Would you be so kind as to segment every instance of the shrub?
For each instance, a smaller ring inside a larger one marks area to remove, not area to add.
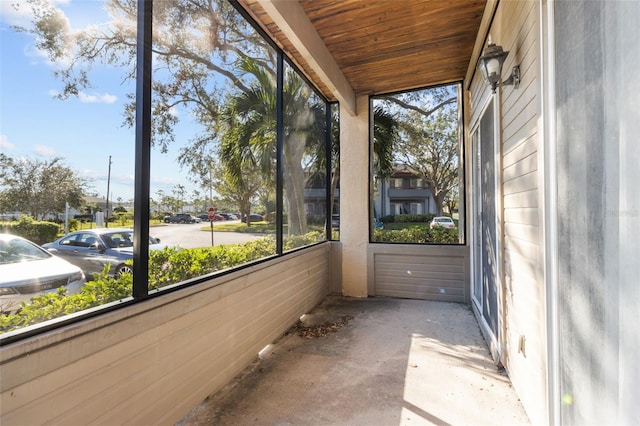
[[[218,271],[274,255],[276,251],[276,242],[273,235],[241,244],[225,245],[207,248],[186,249],[182,250],[168,247],[150,252],[149,263],[149,291]],[[33,297],[31,304],[23,306],[18,313],[10,315],[0,315],[0,333],[6,332],[44,321],[130,297],[132,293],[132,276],[126,273],[116,279],[108,275],[109,265],[87,282],[78,294],[66,295],[66,288],[60,288],[57,292]],[[323,233],[311,232],[304,235],[285,238],[284,245],[285,251],[322,240]]]
[[[321,226],[325,224],[326,219],[324,215],[309,215],[307,219],[307,224],[312,225],[319,225]]]
[[[0,228],[1,232],[20,236],[29,240],[39,245],[55,240],[57,236],[59,228],[58,224],[52,222],[42,221],[36,221],[30,217],[24,216],[18,221],[4,222],[0,222]]]
[[[438,227],[433,229],[426,227],[415,226],[399,230],[374,230],[374,241],[379,242],[406,243],[422,243],[445,244],[455,244],[459,243],[458,231],[455,229],[451,229]]]
[[[93,281],[87,281],[78,294],[67,295],[66,288],[60,287],[57,292],[36,296],[31,299],[31,304],[23,306],[18,313],[10,315],[0,315],[0,332],[2,333],[27,326],[58,317],[126,298],[132,294],[132,276],[124,273],[118,280],[108,276],[109,266],[107,265],[100,274],[96,274]]]
[[[384,216],[379,220],[384,223],[408,223],[429,222],[433,219],[434,215],[432,214],[401,214],[397,215],[390,215]]]

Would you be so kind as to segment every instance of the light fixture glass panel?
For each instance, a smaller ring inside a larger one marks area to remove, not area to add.
[[[498,58],[492,58],[487,61],[486,67],[488,76],[490,79],[493,78],[499,77],[500,75],[501,64]]]

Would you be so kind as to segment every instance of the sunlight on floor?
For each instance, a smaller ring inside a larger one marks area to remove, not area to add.
[[[461,345],[442,341],[413,333],[405,376],[404,405],[402,412],[401,424],[424,425],[468,424],[471,418],[474,424],[504,424],[527,423],[526,419],[521,419],[521,412],[507,412],[503,418],[498,418],[493,414],[494,408],[501,406],[506,398],[516,398],[507,377],[500,373],[488,355],[488,350],[482,344],[474,345]],[[455,336],[448,336],[452,341]]]

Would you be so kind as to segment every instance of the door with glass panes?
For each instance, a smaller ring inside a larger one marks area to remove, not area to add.
[[[497,235],[496,204],[496,165],[495,120],[494,101],[490,100],[473,130],[471,139],[473,156],[472,166],[473,172],[473,190],[475,195],[472,204],[474,219],[472,227],[473,231],[473,270],[472,299],[481,315],[486,329],[492,334],[492,338],[497,342],[499,330],[498,326],[499,310],[498,298]]]

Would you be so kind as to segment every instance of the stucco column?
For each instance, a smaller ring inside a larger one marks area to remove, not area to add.
[[[346,296],[361,297],[367,297],[367,248],[369,241],[369,139],[369,96],[358,96],[356,100],[357,108],[357,115],[353,116],[341,106],[340,111],[340,238],[342,245],[342,294]]]

